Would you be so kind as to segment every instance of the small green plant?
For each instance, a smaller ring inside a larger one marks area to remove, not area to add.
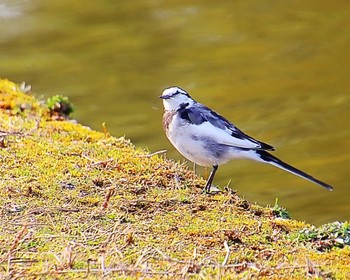
[[[286,208],[283,207],[278,204],[278,198],[276,198],[274,207],[272,208],[272,212],[275,217],[285,219],[291,219],[291,217],[289,213]]]
[[[49,97],[46,102],[47,106],[50,111],[51,116],[66,117],[67,117],[74,111],[74,107],[67,97],[60,95],[54,95],[56,96]]]
[[[325,251],[330,249],[336,247],[342,248],[347,245],[350,246],[350,224],[347,222],[339,222],[337,221],[332,223],[326,224],[319,227],[312,226],[311,228],[307,228],[303,229],[299,232],[298,239],[299,241],[308,242],[313,242],[317,245],[317,249],[321,251]]]

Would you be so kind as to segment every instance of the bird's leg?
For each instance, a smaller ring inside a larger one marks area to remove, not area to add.
[[[216,172],[218,168],[218,165],[213,165],[213,168],[210,174],[206,184],[204,188],[204,192],[209,193],[210,193],[211,186]]]

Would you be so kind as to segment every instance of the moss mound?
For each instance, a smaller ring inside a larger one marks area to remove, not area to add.
[[[25,85],[19,86],[7,80],[0,80],[0,158],[1,162],[0,197],[1,212],[0,229],[0,279],[34,279],[38,278],[73,279],[160,279],[165,278],[174,279],[187,278],[194,279],[237,278],[282,279],[315,277],[337,279],[350,279],[350,246],[330,246],[325,250],[319,250],[320,239],[307,238],[305,232],[314,232],[314,228],[302,222],[276,217],[276,209],[249,203],[230,190],[213,196],[201,193],[204,181],[183,165],[167,159],[160,153],[151,154],[145,150],[136,148],[128,139],[111,137],[107,131],[101,132],[94,131],[62,116],[58,118],[56,110],[33,97]]]

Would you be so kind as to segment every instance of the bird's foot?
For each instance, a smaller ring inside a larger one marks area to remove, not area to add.
[[[222,192],[222,190],[217,187],[213,185],[208,186],[206,185],[203,190],[203,193],[212,195],[216,194],[220,192]]]

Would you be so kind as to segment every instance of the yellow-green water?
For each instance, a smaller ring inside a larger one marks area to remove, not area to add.
[[[115,136],[124,135],[140,147],[147,147],[152,151],[168,149],[168,157],[182,159],[166,139],[161,127],[162,104],[158,97],[165,86],[178,85],[189,91],[194,98],[219,112],[253,137],[276,146],[276,156],[333,185],[335,190],[331,193],[313,184],[272,167],[245,161],[234,161],[219,169],[215,182],[221,186],[231,181],[231,186],[248,199],[261,204],[273,204],[278,196],[279,203],[289,209],[293,217],[317,224],[335,220],[349,220],[350,211],[348,174],[350,169],[350,81],[350,1],[228,1],[221,3],[217,1],[169,1],[154,0],[144,1],[80,1],[24,1],[7,0],[0,3],[0,75],[18,82],[25,81],[33,86],[33,91],[46,96],[61,94],[69,96],[77,108],[75,116],[80,122],[100,131],[102,122],[106,122],[109,130]]]

